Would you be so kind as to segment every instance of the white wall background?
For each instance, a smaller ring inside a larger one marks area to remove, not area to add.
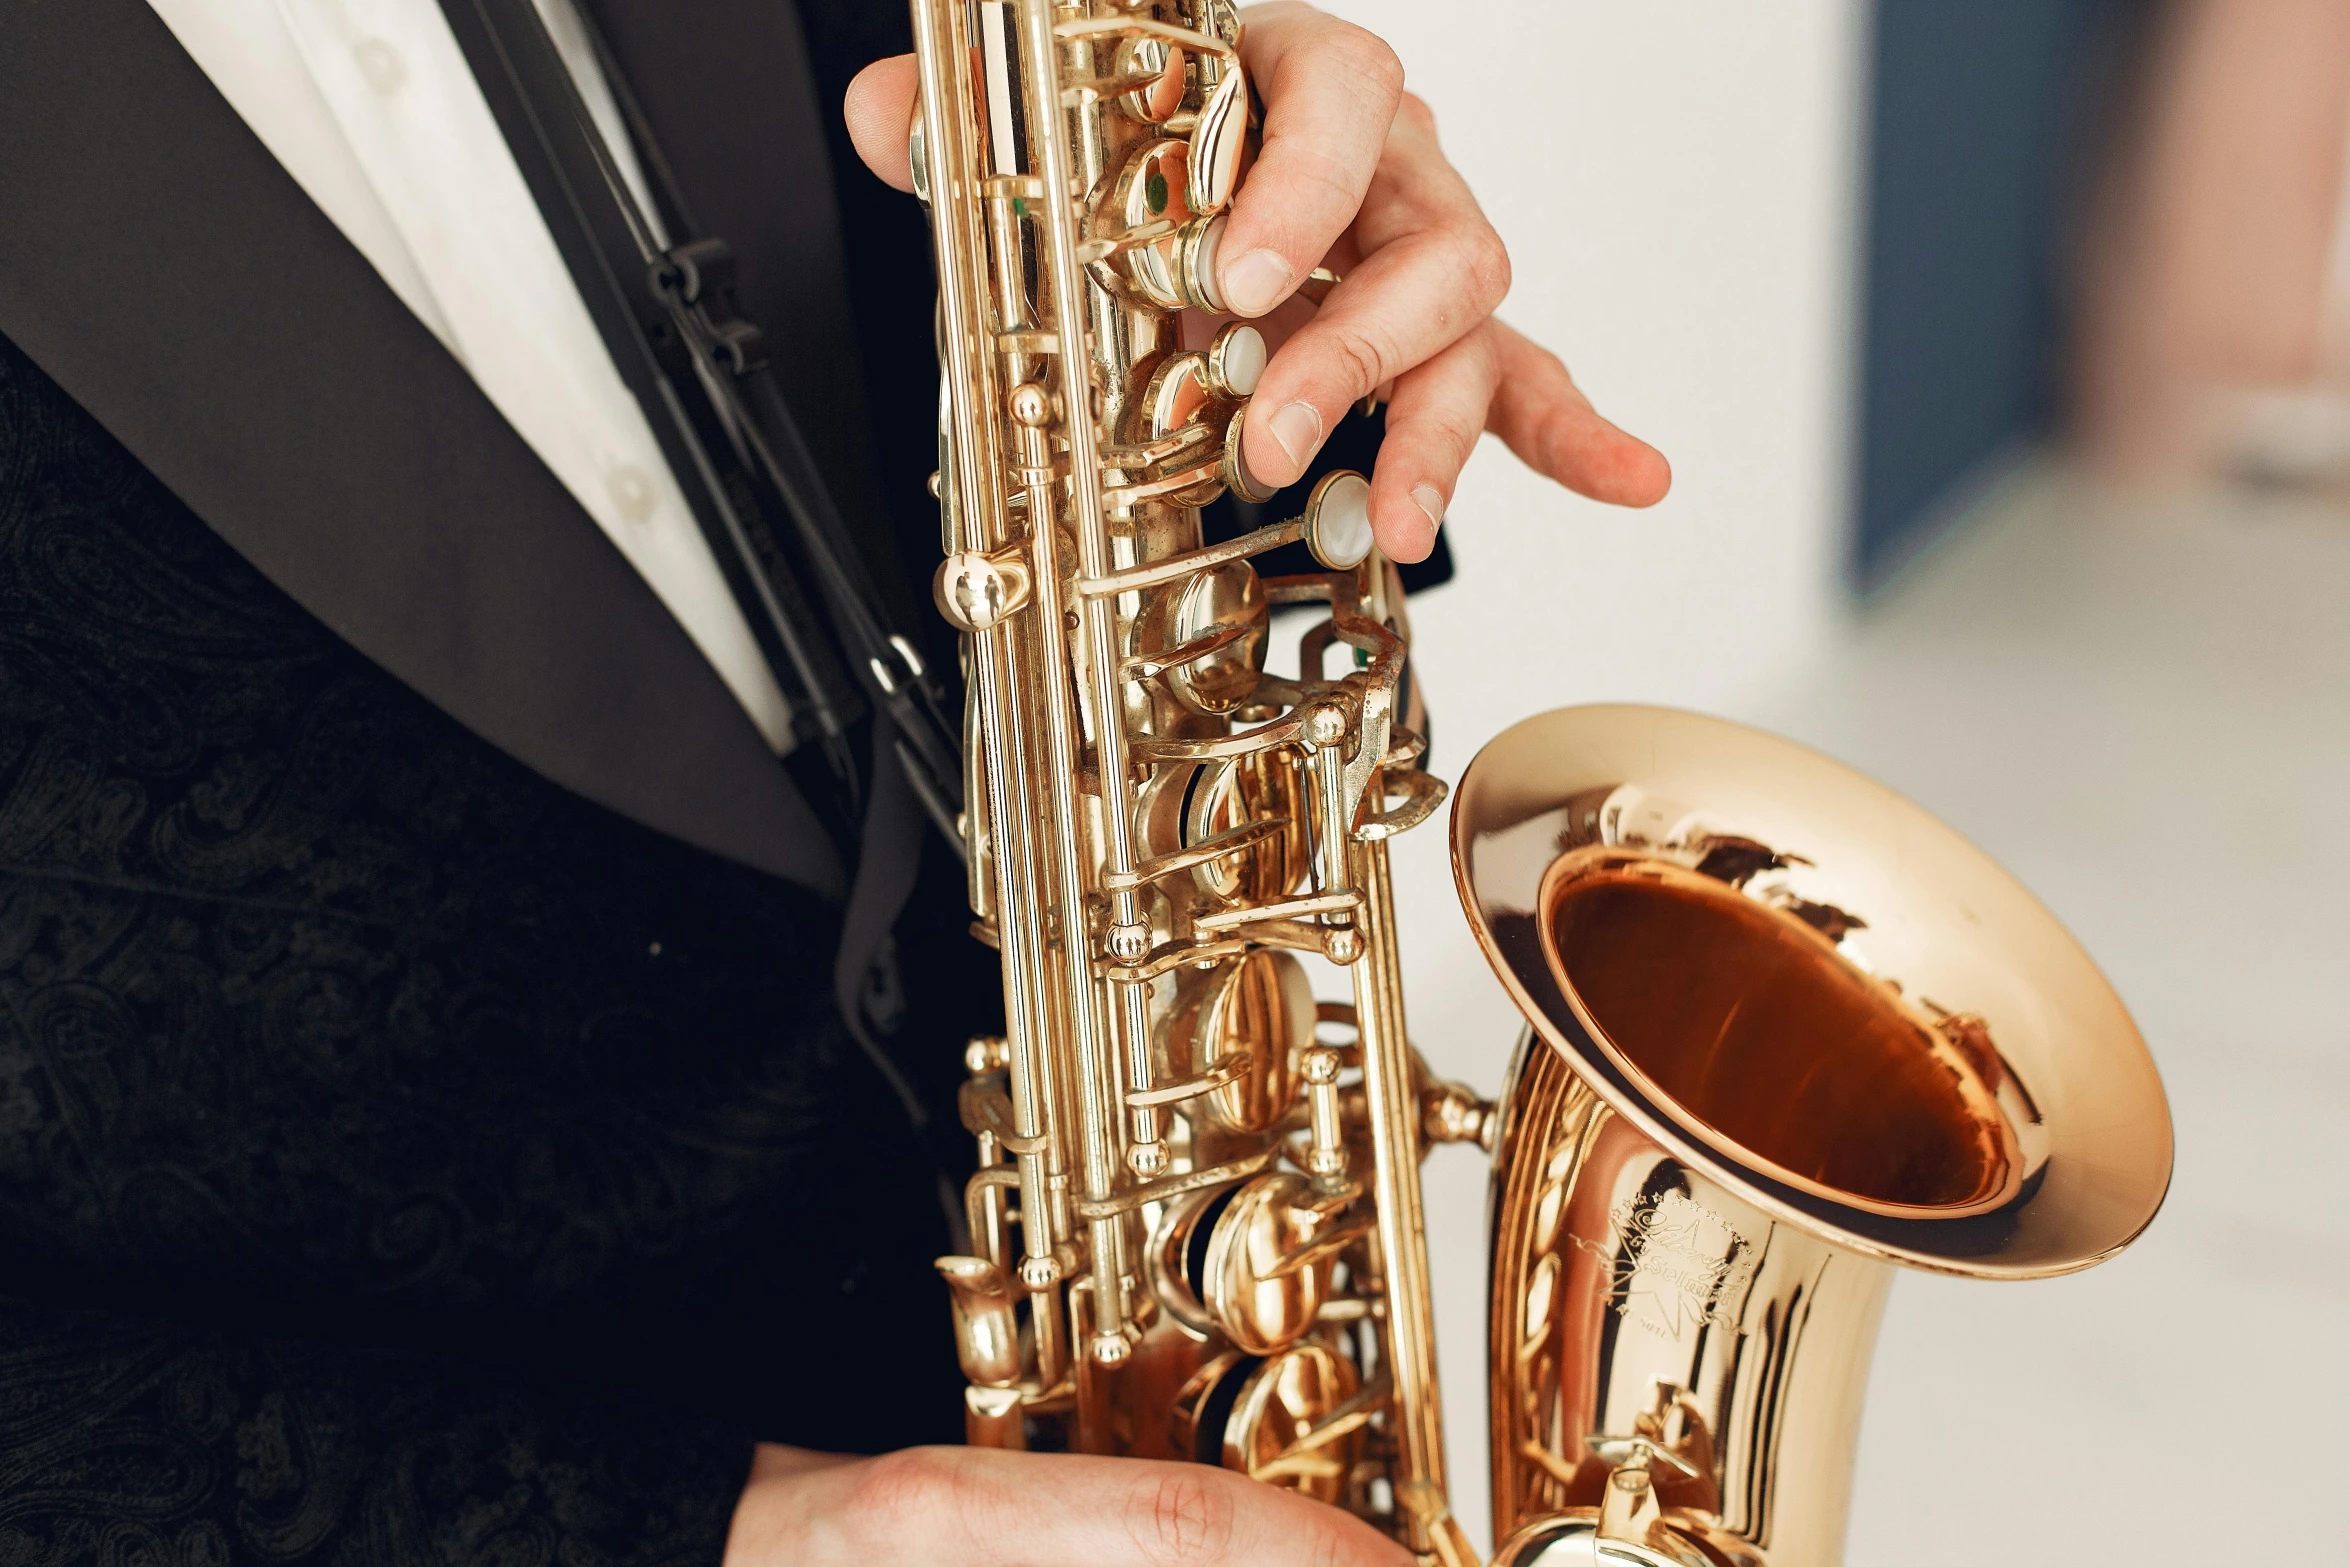
[[[1472,464],[1451,508],[1457,582],[1414,601],[1415,640],[1435,719],[1436,771],[1454,778],[1482,743],[1514,720],[1575,701],[1630,699],[1734,711],[1806,658],[1834,622],[1845,513],[1846,397],[1863,7],[1855,0],[1778,0],[1770,6],[1726,6],[1715,0],[1323,0],[1391,41],[1515,259],[1509,321],[1563,354],[1599,408],[1666,451],[1676,471],[1673,495],[1649,513],[1613,512],[1550,487],[1490,439]],[[1440,819],[1397,843],[1412,1033],[1436,1070],[1496,1093],[1517,1026],[1457,913]],[[1430,1228],[1456,1506],[1485,1544],[1483,1158],[1449,1148],[1429,1162]]]

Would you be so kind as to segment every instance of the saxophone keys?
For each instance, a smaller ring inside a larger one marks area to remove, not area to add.
[[[1176,592],[1167,620],[1168,636],[1176,649],[1204,648],[1197,656],[1168,668],[1161,677],[1170,694],[1193,711],[1210,717],[1231,714],[1254,694],[1263,671],[1269,642],[1270,606],[1260,578],[1248,561],[1234,561],[1198,574]]]
[[[1217,282],[1217,260],[1226,215],[1218,213],[1186,222],[1162,248],[1170,273],[1168,284],[1176,306],[1223,314],[1226,308]]]
[[[1305,539],[1316,560],[1328,571],[1354,571],[1371,552],[1374,540],[1369,513],[1370,483],[1360,473],[1342,469],[1325,476],[1310,493],[1305,512]]]
[[[1226,72],[1210,93],[1193,127],[1189,144],[1187,202],[1193,212],[1204,214],[1219,213],[1231,200],[1238,183],[1248,127],[1248,94],[1244,72],[1235,68]]]
[[[1137,120],[1149,125],[1164,125],[1180,108],[1188,81],[1189,58],[1186,51],[1157,37],[1128,38],[1119,48],[1115,64],[1115,79],[1121,83],[1140,83],[1119,97],[1119,108]]]
[[[1182,980],[1161,1029],[1161,1075],[1170,1080],[1198,1084],[1198,1113],[1221,1130],[1243,1133],[1265,1132],[1287,1115],[1297,1099],[1303,1051],[1312,1041],[1315,1002],[1303,964],[1285,950],[1258,948]]]
[[[1135,815],[1143,851],[1154,862],[1216,846],[1216,854],[1191,865],[1189,882],[1210,910],[1269,905],[1285,896],[1303,877],[1312,853],[1304,790],[1297,771],[1288,758],[1259,754],[1231,760],[1190,763],[1159,769],[1142,791]]]
[[[948,1285],[953,1304],[957,1352],[964,1375],[977,1387],[998,1390],[1018,1388],[1023,1370],[1019,1328],[1011,1290],[1000,1268],[986,1257],[950,1256],[937,1259],[935,1266]]]
[[[1354,1474],[1368,1412],[1358,1373],[1346,1357],[1316,1338],[1263,1357],[1235,1351],[1222,1355],[1201,1369],[1179,1393],[1174,1410],[1178,1441],[1197,1458],[1330,1504],[1345,1500]]]
[[[1247,410],[1244,406],[1233,413],[1226,430],[1221,461],[1221,475],[1227,488],[1239,499],[1254,504],[1261,504],[1271,499],[1278,489],[1257,478],[1247,465],[1242,449],[1242,434]]]
[[[1164,461],[1165,473],[1126,487],[1142,497],[1173,506],[1200,506],[1212,501],[1223,487],[1220,465],[1204,439],[1224,420],[1217,410],[1221,397],[1208,354],[1195,351],[1173,355],[1162,364],[1146,385],[1141,403],[1144,433],[1162,449],[1175,449]]]
[[[1269,350],[1262,333],[1250,323],[1235,320],[1222,328],[1206,350],[1206,366],[1211,387],[1222,395],[1235,399],[1245,399],[1252,396],[1269,361]]]
[[[1215,394],[1208,356],[1196,351],[1172,355],[1152,376],[1145,389],[1143,402],[1148,414],[1149,432],[1155,438],[1166,436],[1187,426]]]
[[[1200,0],[1194,7],[1199,30],[1229,45],[1237,46],[1241,36],[1242,25],[1236,0]],[[1202,59],[1203,72],[1217,72],[1238,67],[1217,56],[1209,56]]]
[[[1186,235],[1197,216],[1189,206],[1191,143],[1165,137],[1142,145],[1128,158],[1110,196],[1113,225],[1120,223],[1128,236],[1144,230],[1163,232],[1166,236],[1122,251],[1125,277],[1144,298],[1161,309],[1173,310],[1186,305],[1178,282]]]
[[[933,598],[942,616],[963,632],[973,633],[992,629],[1029,605],[1033,590],[1033,579],[1024,553],[1017,546],[993,553],[973,550],[960,551],[945,557],[933,578]]]
[[[1279,1171],[1245,1181],[1223,1203],[1211,1203],[1196,1222],[1210,1226],[1204,1252],[1195,1241],[1189,1249],[1194,1290],[1225,1337],[1239,1349],[1267,1356],[1303,1338],[1316,1324],[1337,1253],[1360,1236],[1343,1233],[1351,1227],[1321,1209],[1309,1180],[1291,1171]]]

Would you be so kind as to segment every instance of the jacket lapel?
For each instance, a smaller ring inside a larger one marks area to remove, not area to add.
[[[662,605],[450,357],[251,134],[142,0],[50,0],[8,8],[0,57],[0,327],[250,562],[346,640],[477,733],[557,783],[666,833],[810,886],[838,892],[844,874],[826,834],[727,690]]]

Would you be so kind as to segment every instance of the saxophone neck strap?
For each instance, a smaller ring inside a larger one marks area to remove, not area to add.
[[[649,202],[634,189],[533,0],[442,0],[444,12],[617,368],[647,415],[729,585],[794,712],[795,745],[812,741],[829,776],[837,826],[853,833],[872,781],[854,736],[874,709],[887,713],[896,740],[891,749],[926,813],[958,850],[962,783],[959,725],[948,722],[944,689],[891,620],[833,494],[769,370],[766,338],[734,305],[735,254],[722,238],[697,233],[677,181],[609,48],[580,14],[646,179]]]

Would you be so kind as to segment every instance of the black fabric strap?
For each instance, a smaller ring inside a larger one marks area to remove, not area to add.
[[[643,411],[779,684],[840,765],[846,758],[847,731],[862,715],[856,690],[817,625],[796,571],[785,560],[727,449],[731,438],[692,383],[695,364],[647,285],[647,258],[625,212],[607,196],[595,149],[582,131],[568,72],[529,0],[514,8],[491,0],[449,0],[446,17],[618,371]]]
[[[787,404],[769,377],[762,336],[732,308],[732,252],[717,237],[680,235],[688,216],[675,198],[661,215],[667,249],[619,171],[531,0],[443,0],[452,26],[622,371],[658,428],[751,617],[805,695],[837,774],[855,778],[846,730],[856,692],[841,685],[837,671],[844,662],[872,704],[890,714],[898,756],[943,833],[954,840],[962,768],[939,685],[888,621],[849,530]],[[837,639],[839,659],[812,658],[826,629]],[[655,171],[667,167],[655,144],[643,158]],[[822,602],[826,623],[806,615],[808,602]],[[639,120],[638,134],[650,145],[652,130]]]

